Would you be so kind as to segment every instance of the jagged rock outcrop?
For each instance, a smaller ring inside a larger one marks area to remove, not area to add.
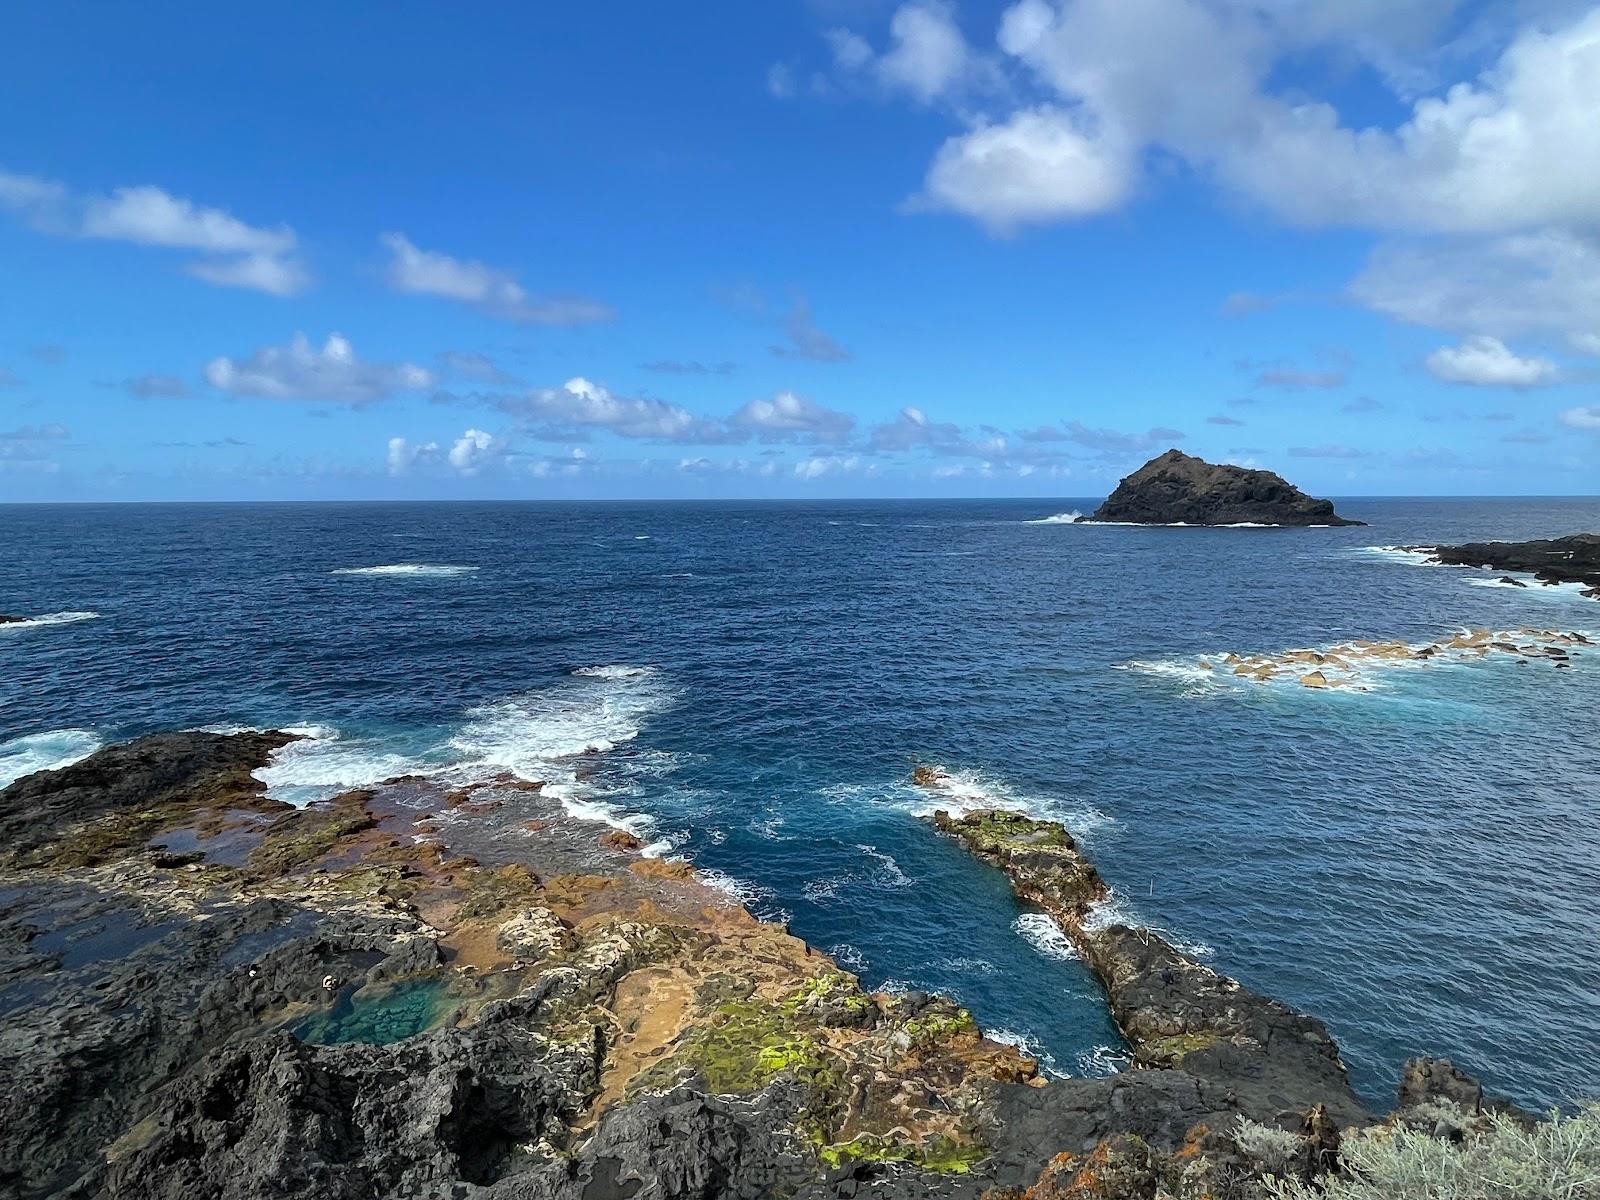
[[[1172,448],[1122,480],[1107,500],[1090,516],[1079,518],[1084,523],[1098,522],[1161,525],[1185,524],[1215,526],[1249,524],[1292,526],[1344,526],[1365,524],[1338,516],[1331,501],[1312,498],[1273,472],[1211,463]]]
[[[1336,1044],[1321,1021],[1254,992],[1183,953],[1149,929],[1092,921],[1092,906],[1107,895],[1106,885],[1061,824],[989,809],[954,817],[940,810],[934,817],[935,825],[1005,872],[1018,896],[1045,909],[1055,919],[1104,986],[1115,1019],[1141,1067],[1178,1068],[1191,1075],[1227,1084],[1238,1113],[1270,1121],[1323,1103],[1344,1122],[1364,1121],[1368,1114],[1352,1092]]]
[[[1600,534],[1581,533],[1560,538],[1519,542],[1491,542],[1429,547],[1406,547],[1427,555],[1429,560],[1439,564],[1478,567],[1498,571],[1530,574],[1546,584],[1573,583],[1582,585],[1588,597],[1600,599]],[[1520,585],[1520,580],[1508,579],[1501,581]]]

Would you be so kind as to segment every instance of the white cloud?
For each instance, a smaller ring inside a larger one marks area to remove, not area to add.
[[[466,304],[487,315],[519,324],[566,326],[606,321],[616,315],[608,305],[583,297],[531,296],[517,281],[513,273],[475,260],[465,260],[418,248],[404,234],[391,232],[380,235],[380,242],[391,252],[387,278],[392,288],[403,293],[434,295]]]
[[[1560,419],[1562,423],[1572,428],[1584,430],[1600,431],[1600,406],[1583,406],[1566,410],[1561,413]]]
[[[482,430],[468,429],[452,446],[447,456],[449,465],[463,475],[473,476],[486,465],[499,457],[502,447],[493,436]]]
[[[795,464],[793,471],[796,478],[803,480],[812,480],[832,475],[854,473],[860,466],[860,459],[854,455],[843,456],[830,455],[828,456],[813,456]]]
[[[994,233],[1009,234],[1020,226],[1092,215],[1121,205],[1130,188],[1132,163],[1128,147],[1114,136],[1087,133],[1080,117],[1065,109],[1047,105],[1017,111],[1001,124],[982,124],[943,143],[930,166],[922,193],[910,201],[908,207],[948,210],[974,217]]]
[[[1481,75],[1413,101],[1406,89],[1427,74],[1403,61],[1426,47],[1451,6],[1439,0],[1409,6],[1257,0],[1019,0],[1000,20],[998,46],[1052,99],[978,122],[943,145],[930,168],[923,201],[965,213],[1002,232],[1029,222],[1080,218],[1120,207],[1127,199],[1152,152],[1171,156],[1290,223],[1427,232],[1482,233],[1593,225],[1600,216],[1600,7],[1558,26],[1528,24]],[[1279,65],[1314,51],[1366,59],[1379,67],[1409,111],[1394,127],[1354,127],[1327,100],[1275,90]],[[925,86],[942,77],[930,67]]]
[[[76,194],[55,181],[0,172],[0,206],[16,211],[35,230],[56,236],[119,241],[139,245],[198,252],[206,256],[185,266],[186,273],[214,285],[255,290],[278,296],[293,296],[310,285],[311,275],[297,257],[298,241],[294,231],[285,225],[269,228],[250,225],[221,209],[201,206],[150,185],[115,188],[108,195]]]
[[[1561,381],[1561,374],[1555,363],[1543,358],[1518,356],[1498,339],[1490,336],[1479,336],[1467,339],[1457,347],[1442,347],[1428,356],[1424,364],[1432,374],[1445,381],[1468,385],[1525,388],[1551,385]]]
[[[296,333],[287,345],[262,347],[247,358],[216,357],[205,367],[205,377],[212,386],[234,395],[292,400],[320,400],[360,405],[380,400],[398,391],[417,390],[433,386],[434,373],[412,363],[386,364],[361,361],[348,340],[338,333],[331,334],[320,350],[313,347],[303,333]]]
[[[399,476],[404,475],[420,462],[435,458],[438,453],[438,445],[434,442],[416,444],[403,437],[396,436],[388,439],[386,460],[388,471],[391,476]]]
[[[1600,238],[1553,229],[1485,238],[1451,238],[1422,242],[1391,243],[1378,248],[1350,287],[1352,298],[1369,307],[1401,321],[1464,335],[1566,337],[1579,351],[1600,352]]]
[[[825,34],[837,73],[844,77],[866,77],[887,91],[905,93],[924,105],[993,83],[997,75],[991,61],[973,52],[955,21],[953,6],[943,0],[912,0],[899,6],[891,18],[888,48],[879,56],[867,40],[849,29],[832,29]]]
[[[704,442],[725,440],[717,424],[680,407],[658,399],[620,396],[582,377],[575,377],[559,388],[540,388],[500,402],[499,408],[514,415],[548,423],[557,437],[572,429],[604,429],[623,437],[676,442]]]
[[[887,86],[902,88],[924,103],[929,103],[959,85],[970,69],[970,52],[947,4],[924,2],[904,4],[893,16],[890,29],[891,45],[876,65],[878,73]]]
[[[788,391],[783,391],[768,399],[759,399],[749,402],[730,417],[728,423],[732,429],[749,433],[759,440],[767,442],[801,440],[836,441],[847,438],[855,426],[855,419],[850,414],[830,409]]]

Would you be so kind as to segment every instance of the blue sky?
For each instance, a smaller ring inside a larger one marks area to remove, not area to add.
[[[1600,482],[1600,5],[1559,0],[964,0],[747,0],[693,6],[355,3],[273,9],[227,3],[9,7],[0,34],[0,500],[975,495],[1093,496],[1167,446],[1275,470],[1320,494],[1594,494]]]

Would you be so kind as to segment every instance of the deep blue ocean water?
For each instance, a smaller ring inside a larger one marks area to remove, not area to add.
[[[1213,965],[1324,1019],[1341,1042],[1359,1089],[1382,1105],[1406,1055],[1447,1053],[1520,1101],[1552,1105],[1600,1090],[1600,651],[1562,671],[1509,658],[1373,672],[1371,692],[1327,693],[1206,676],[1196,656],[1314,646],[1357,637],[1427,640],[1468,625],[1600,630],[1600,605],[1565,593],[1488,587],[1483,573],[1417,565],[1363,547],[1600,529],[1600,500],[1347,500],[1340,507],[1371,529],[1137,529],[1041,521],[1091,501],[744,504],[144,505],[0,508],[0,612],[99,616],[0,630],[0,781],[128,736],[176,726],[297,726],[315,734],[266,773],[275,794],[299,801],[416,767],[471,773],[510,768],[547,781],[581,814],[631,823],[863,975],[868,984],[943,990],[1068,1074],[1113,1069],[1119,1043],[1095,984],[1012,899],[1003,879],[936,835],[917,814],[958,802],[1007,804],[1067,820],[1110,881],[1125,912],[1209,953]],[[908,784],[917,762],[952,772],[951,794],[933,798]]]

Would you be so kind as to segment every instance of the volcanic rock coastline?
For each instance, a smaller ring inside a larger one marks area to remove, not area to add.
[[[1093,514],[1078,519],[1083,523],[1222,526],[1243,525],[1308,526],[1348,526],[1365,524],[1338,516],[1331,501],[1310,497],[1274,472],[1210,463],[1172,448],[1122,480],[1105,502]]]
[[[1559,538],[1518,542],[1492,542],[1402,548],[1426,555],[1427,561],[1438,564],[1475,567],[1496,571],[1528,574],[1544,584],[1580,584],[1586,597],[1600,599],[1600,534],[1581,533]],[[1502,582],[1521,584],[1517,580],[1506,578]]]
[[[254,775],[293,735],[172,733],[107,748],[70,767],[24,777],[0,793],[0,1147],[0,1196],[170,1200],[402,1196],[446,1200],[695,1200],[853,1197],[961,1199],[1111,1195],[1061,1189],[1072,1179],[1138,1171],[1138,1196],[1238,1197],[1264,1179],[1327,1171],[1340,1127],[1372,1120],[1349,1091],[1337,1050],[1321,1024],[1210,970],[1147,931],[1088,919],[1106,887],[1061,826],[998,813],[941,819],[941,827],[1008,872],[1019,895],[1055,914],[1103,982],[1136,1064],[1111,1078],[1045,1080],[1032,1060],[983,1036],[972,1014],[938,995],[875,993],[779,925],[759,921],[683,863],[642,856],[636,839],[569,818],[538,782],[505,775],[458,787],[408,775],[299,809],[269,799]],[[1476,1083],[1443,1062],[1408,1066],[1404,1111],[1476,1093]],[[1299,1150],[1282,1162],[1254,1152],[1243,1121],[1273,1122]]]

